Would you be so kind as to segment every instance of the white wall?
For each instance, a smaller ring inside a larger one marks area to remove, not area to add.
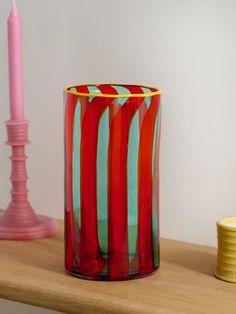
[[[30,199],[37,212],[63,218],[63,115],[62,90],[65,85],[76,83],[97,82],[119,82],[142,83],[161,87],[164,93],[162,98],[163,110],[161,153],[161,236],[192,242],[215,245],[215,222],[219,217],[236,214],[236,127],[235,123],[236,111],[236,1],[194,0],[134,0],[120,1],[102,0],[98,1],[58,0],[25,1],[18,0],[17,3],[23,19],[25,80],[25,105],[26,117],[31,120],[30,131],[31,145],[27,147],[29,158],[28,163]],[[9,118],[8,101],[8,81],[6,35],[6,20],[12,0],[3,0],[0,5],[0,176],[0,205],[3,209],[8,205],[10,184],[8,179],[10,170],[10,163],[7,158],[11,150],[4,145],[6,134],[3,122]]]
[[[18,0],[17,4],[23,18],[24,28],[25,102],[26,117],[31,120],[30,131],[31,144],[27,149],[29,157],[28,163],[30,199],[37,212],[63,218],[63,115],[62,92],[64,86],[72,83],[101,82],[121,82],[140,83],[163,87],[163,123],[161,149],[161,234],[165,237],[211,245],[216,245],[215,222],[221,216],[236,215],[236,85],[236,0],[134,0],[120,1],[102,0],[98,1],[58,0]],[[9,181],[10,163],[7,158],[10,153],[10,149],[3,144],[6,139],[5,127],[3,122],[9,118],[8,101],[8,83],[6,33],[6,18],[9,11],[11,0],[3,0],[0,4],[0,207],[5,208],[9,200]]]

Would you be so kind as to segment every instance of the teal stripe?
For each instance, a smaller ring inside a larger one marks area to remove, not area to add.
[[[154,256],[154,266],[157,267],[159,263],[158,248],[158,241],[159,243],[158,234],[159,233],[158,226],[158,204],[159,200],[156,197],[156,195],[157,191],[153,189],[152,206],[152,222],[153,236]],[[152,176],[156,183],[157,182],[159,174],[158,165],[154,163],[155,159],[155,157],[158,157],[158,141],[160,134],[160,119],[161,113],[160,115],[160,110],[158,110],[158,114],[156,119],[155,128],[154,141],[153,146],[152,167]],[[157,188],[157,185],[153,186]]]
[[[139,140],[139,112],[137,111],[134,116],[131,123],[130,130],[128,146],[128,153],[127,176],[127,189],[128,211],[128,226],[129,230],[128,235],[128,248],[130,261],[134,255],[135,256],[136,252],[136,248],[138,233],[138,162]]]
[[[77,92],[77,89],[74,87],[73,86],[70,90],[73,92]]]
[[[101,92],[96,86],[92,86],[88,85],[87,87],[89,91],[89,93],[96,94],[101,94]],[[88,102],[90,103],[93,99],[95,96],[91,96],[88,98]]]
[[[151,103],[151,97],[149,96],[147,97],[145,97],[145,101],[147,105],[147,107],[149,107]],[[148,88],[142,87],[141,88],[144,93],[149,93],[152,91]]]
[[[97,160],[97,202],[98,224],[98,235],[101,248],[104,253],[107,253],[108,249],[108,190],[107,192],[108,186],[108,152],[109,130],[109,109],[106,109],[102,116],[100,120],[98,132]]]
[[[130,94],[130,91],[126,88],[122,86],[120,86],[112,85],[112,87],[116,90],[118,94]],[[117,100],[120,105],[122,105],[126,102],[128,98],[118,98]]]
[[[81,121],[80,123],[81,115],[81,105],[79,100],[79,98],[75,109],[74,120],[73,141],[73,202],[74,216],[78,225],[81,226],[80,208],[81,204],[80,197],[80,154],[81,132]]]

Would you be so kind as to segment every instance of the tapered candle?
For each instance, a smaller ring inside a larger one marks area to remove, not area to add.
[[[11,120],[24,120],[24,105],[23,82],[23,76],[22,53],[22,32],[21,19],[18,13],[15,1],[14,0],[12,6],[8,20],[8,45],[9,67],[9,80],[10,108]]]

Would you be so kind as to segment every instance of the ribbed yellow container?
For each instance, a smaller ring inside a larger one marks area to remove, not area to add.
[[[226,281],[236,283],[236,217],[229,217],[221,219],[217,222],[218,244],[217,265],[215,273],[216,277]]]

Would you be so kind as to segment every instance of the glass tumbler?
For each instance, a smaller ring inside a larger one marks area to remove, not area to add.
[[[134,85],[102,84],[98,85],[82,85],[66,87],[64,91],[65,99],[64,113],[65,133],[65,267],[67,272],[82,278],[101,280],[123,280],[146,276],[158,268],[159,264],[159,161],[160,127],[160,90],[156,88]]]

